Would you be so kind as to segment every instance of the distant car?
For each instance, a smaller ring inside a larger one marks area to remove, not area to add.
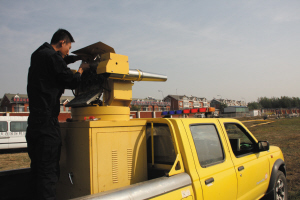
[[[27,148],[27,145],[25,137],[27,125],[27,122],[28,116],[0,116],[0,149],[8,149],[23,148]]]

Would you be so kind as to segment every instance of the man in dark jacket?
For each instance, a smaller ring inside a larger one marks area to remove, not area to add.
[[[26,137],[28,148],[28,153],[31,160],[32,185],[32,195],[31,199],[36,199],[40,200],[45,199],[50,200],[55,199],[55,187],[59,177],[60,172],[59,163],[61,147],[61,138],[60,127],[58,121],[58,117],[60,110],[60,99],[65,89],[73,89],[79,86],[81,74],[85,69],[80,68],[75,74],[66,65],[72,63],[78,60],[83,60],[78,56],[68,56],[71,45],[74,40],[71,34],[67,31],[63,29],[59,29],[53,36],[50,44],[46,42],[41,46],[32,54],[30,68],[29,66],[27,91],[29,99],[29,106],[30,114],[28,120],[28,125]]]

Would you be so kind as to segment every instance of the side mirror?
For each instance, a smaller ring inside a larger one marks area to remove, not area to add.
[[[258,152],[264,151],[268,151],[270,148],[269,142],[267,141],[260,141],[257,143],[258,147]]]

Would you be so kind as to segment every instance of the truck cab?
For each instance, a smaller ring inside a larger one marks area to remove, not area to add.
[[[274,165],[276,161],[282,163],[278,167],[285,175],[286,173],[281,150],[277,147],[269,146],[268,142],[258,142],[248,129],[239,121],[234,119],[219,119],[210,118],[206,119],[168,119],[170,131],[174,133],[173,144],[175,145],[174,150],[179,146],[179,153],[183,159],[184,167],[184,171],[190,175],[193,185],[195,192],[196,199],[259,199],[267,193],[270,184],[271,176],[276,176]],[[162,126],[162,123],[157,122],[152,126],[156,127]],[[161,142],[160,148],[164,149],[165,143]],[[154,152],[163,152],[154,148]],[[158,147],[159,142],[153,142]],[[154,137],[163,137],[158,134]]]

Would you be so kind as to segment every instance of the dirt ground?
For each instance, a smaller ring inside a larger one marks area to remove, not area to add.
[[[245,125],[255,136],[258,140],[263,141],[269,141],[270,145],[279,146],[283,152],[285,159],[287,170],[287,180],[288,186],[289,200],[300,200],[300,146],[299,148],[300,140],[300,118],[269,119],[265,120],[254,121],[246,122],[247,118],[242,118],[244,119],[240,119]],[[0,152],[0,171],[23,168],[26,168],[30,166],[30,160],[26,152]]]

